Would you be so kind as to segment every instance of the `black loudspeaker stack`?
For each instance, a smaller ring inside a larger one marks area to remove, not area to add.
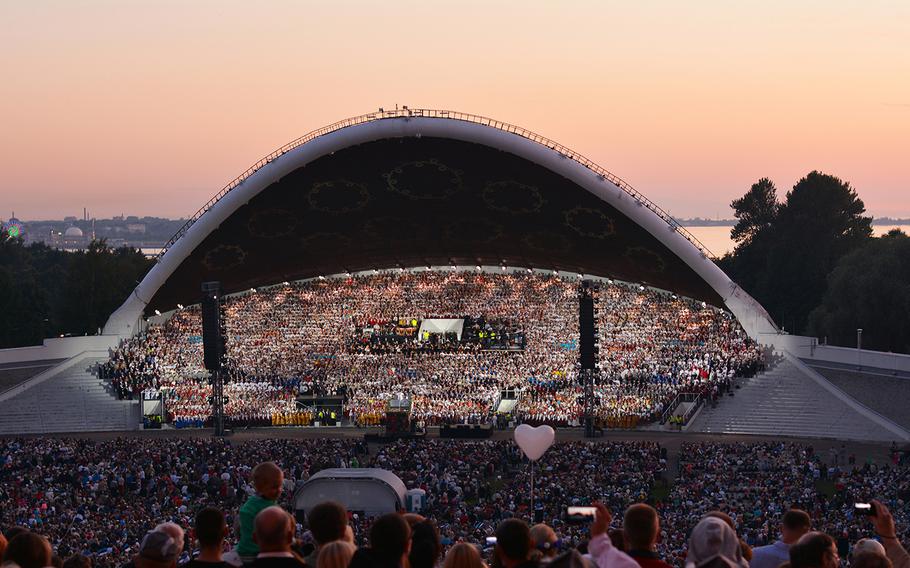
[[[204,367],[211,372],[212,394],[211,399],[215,436],[224,436],[224,407],[225,399],[223,395],[223,364],[226,351],[226,336],[222,311],[222,293],[220,281],[202,282],[202,300],[201,304],[202,314],[204,361]]]

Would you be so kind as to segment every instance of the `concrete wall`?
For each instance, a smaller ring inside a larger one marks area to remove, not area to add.
[[[763,344],[772,345],[776,350],[789,352],[801,359],[820,362],[830,362],[854,366],[871,367],[895,371],[910,372],[910,355],[832,346],[818,345],[817,338],[805,336],[774,334],[760,334],[758,341]]]
[[[814,361],[831,362],[864,367],[871,367],[883,369],[910,372],[910,355],[857,349],[831,346],[819,346],[814,348],[814,353],[809,350],[800,357]]]
[[[44,339],[43,345],[8,349],[0,349],[0,364],[25,362],[55,359],[67,359],[85,351],[105,351],[110,348],[117,346],[119,342],[119,337],[114,335],[102,335],[98,336],[90,336],[55,338]]]

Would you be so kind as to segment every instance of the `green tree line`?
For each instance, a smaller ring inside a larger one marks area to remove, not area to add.
[[[737,222],[730,233],[737,246],[718,261],[722,269],[765,307],[778,324],[788,332],[819,337],[833,345],[855,346],[856,329],[863,328],[863,348],[910,353],[910,237],[896,230],[880,238],[873,237],[870,218],[855,189],[835,176],[813,171],[801,179],[779,200],[775,184],[767,178],[760,179],[741,197],[731,203]]]
[[[104,240],[92,242],[87,250],[75,252],[61,251],[36,242],[25,247],[21,239],[1,238],[0,244],[0,348],[40,345],[44,338],[69,334],[76,335],[95,334],[111,314],[124,300],[154,263],[136,249],[126,248],[111,249]]]

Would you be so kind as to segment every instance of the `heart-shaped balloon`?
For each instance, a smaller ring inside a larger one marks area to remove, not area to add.
[[[555,438],[555,431],[548,425],[544,425],[536,427],[532,427],[526,424],[522,424],[515,429],[514,436],[516,442],[519,447],[531,461],[535,461],[539,459],[553,443]]]

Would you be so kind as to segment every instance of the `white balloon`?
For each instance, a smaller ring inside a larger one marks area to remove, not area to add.
[[[536,427],[532,427],[526,424],[522,424],[517,427],[514,432],[514,437],[518,446],[531,461],[536,461],[542,456],[553,443],[555,439],[555,431],[548,425],[544,425]]]

